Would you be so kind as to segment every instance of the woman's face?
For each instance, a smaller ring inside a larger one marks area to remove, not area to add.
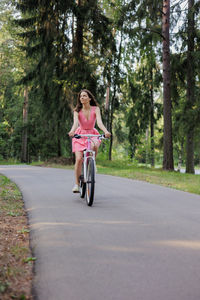
[[[80,96],[80,100],[81,104],[87,104],[91,101],[91,97],[90,99],[87,93],[88,92],[83,91],[84,92],[81,92]]]

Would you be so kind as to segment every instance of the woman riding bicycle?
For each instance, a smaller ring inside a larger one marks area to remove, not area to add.
[[[94,128],[96,120],[98,126],[104,133],[106,138],[110,138],[111,134],[105,127],[102,121],[100,110],[97,102],[95,98],[89,90],[84,89],[79,92],[76,107],[74,111],[74,120],[73,125],[69,133],[68,133],[71,138],[76,134],[94,134],[98,135],[100,133]],[[81,174],[83,152],[87,147],[87,140],[82,138],[80,139],[72,139],[72,151],[75,152],[75,156],[76,160],[75,165],[75,179],[76,183],[72,190],[75,193],[79,192],[79,178]],[[98,149],[100,145],[100,140],[94,137],[92,140],[92,149],[97,155]]]

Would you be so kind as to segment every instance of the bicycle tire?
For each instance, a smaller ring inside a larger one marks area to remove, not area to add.
[[[87,180],[86,181],[86,201],[88,206],[92,206],[93,205],[94,197],[95,179],[95,173],[94,162],[92,158],[89,158],[88,160],[86,176]]]
[[[81,175],[79,179],[80,193],[80,197],[83,198],[85,197],[86,189],[86,183],[84,181],[83,164],[82,166],[82,171]]]

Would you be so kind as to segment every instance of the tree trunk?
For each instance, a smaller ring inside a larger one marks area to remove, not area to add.
[[[119,47],[119,52],[116,58],[115,73],[113,77],[115,79],[113,80],[114,84],[113,93],[111,102],[110,111],[110,120],[109,118],[110,125],[109,129],[111,134],[110,140],[109,155],[109,160],[112,160],[112,150],[113,140],[112,129],[113,125],[114,109],[115,98],[116,99],[117,86],[119,79],[119,68],[121,57],[122,47],[122,43],[123,37],[121,32],[120,44]]]
[[[170,45],[169,38],[170,16],[170,0],[164,0],[163,3],[162,27],[163,41],[163,101],[163,105],[164,113],[163,111],[164,119],[164,133],[163,140],[164,138],[163,163],[163,170],[174,170],[173,154],[172,133],[172,126],[171,109],[171,105],[170,82]]]
[[[184,146],[184,140],[182,137],[181,144],[181,148],[179,152],[178,151],[179,155],[178,163],[178,167],[177,171],[179,171],[180,173],[183,161]]]
[[[24,94],[23,114],[23,124],[22,139],[22,143],[21,158],[21,162],[23,163],[27,163],[28,161],[27,141],[28,137],[27,125],[28,119],[28,87],[25,87]]]
[[[115,83],[114,92],[112,96],[111,104],[110,117],[110,123],[109,130],[111,134],[110,140],[109,151],[109,160],[112,160],[112,153],[113,137],[113,129],[112,131],[113,121],[114,107],[114,103],[116,92],[116,85]]]
[[[78,10],[77,16],[76,27],[75,35],[73,41],[73,54],[78,61],[81,56],[82,56],[83,50],[83,17],[81,13],[82,4],[82,0],[78,0],[77,2]]]
[[[187,29],[188,37],[188,41],[187,62],[187,110],[190,111],[195,101],[194,96],[195,82],[194,67],[195,69],[194,62],[193,54],[194,52],[194,34],[195,36],[194,29],[195,31],[194,24],[194,0],[188,0],[188,31]],[[188,116],[189,126],[188,131],[187,129],[186,148],[186,173],[194,173],[194,124],[192,119],[191,121],[191,116]]]
[[[153,69],[151,65],[150,76],[150,83],[151,81],[150,90],[150,97],[151,101],[150,114],[150,130],[151,146],[151,150],[150,154],[151,166],[153,167],[155,166],[154,151],[154,105],[153,88]]]
[[[106,120],[106,127],[108,130],[109,126],[109,105],[110,91],[110,83],[107,87],[106,94],[105,108]]]
[[[146,131],[145,140],[146,144],[145,149],[145,161],[146,167],[148,165],[149,161],[149,128],[147,128]]]

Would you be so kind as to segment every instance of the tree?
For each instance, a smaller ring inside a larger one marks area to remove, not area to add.
[[[33,60],[32,67],[26,70],[26,75],[22,78],[21,82],[24,86],[29,85],[29,95],[30,111],[33,115],[29,117],[29,124],[33,124],[30,129],[32,137],[34,134],[33,130],[39,132],[42,141],[47,144],[51,143],[51,155],[61,156],[65,150],[67,139],[67,147],[70,143],[66,133],[72,119],[71,110],[75,102],[77,93],[82,88],[86,88],[91,89],[94,94],[98,91],[97,87],[99,78],[98,69],[107,50],[113,42],[109,19],[104,14],[97,0],[84,1],[86,0],[70,1],[37,1],[23,0],[17,2],[17,6],[22,14],[22,18],[16,21],[21,27],[23,31],[20,35],[24,38],[26,55]],[[38,111],[33,101],[39,105],[42,114],[42,118],[34,118],[34,111]],[[44,149],[43,145],[34,147],[33,140],[30,135],[29,143],[32,145],[29,149]],[[34,94],[34,100],[30,100]]]
[[[12,5],[11,1],[1,1],[0,6],[1,10],[0,17],[0,128],[1,126],[0,139],[2,142],[0,148],[0,155],[5,159],[10,157],[20,159],[21,141],[22,115],[23,98],[20,86],[16,85],[16,81],[18,81],[23,71],[22,65],[24,64],[24,56],[22,51],[18,47],[20,43],[19,39],[16,38],[15,33],[16,29],[11,22],[16,11]]]
[[[131,99],[130,109],[128,113],[128,120],[127,125],[129,128],[130,153],[131,157],[134,155],[134,151],[139,143],[138,139],[145,130],[150,127],[150,140],[151,146],[150,155],[151,164],[154,165],[154,126],[157,120],[156,112],[158,108],[158,103],[155,104],[155,94],[160,83],[159,66],[158,62],[160,55],[159,50],[159,46],[161,38],[161,26],[159,5],[160,5],[159,1],[153,1],[146,0],[142,1],[133,1],[124,10],[126,13],[124,30],[125,34],[125,39],[127,43],[124,52],[125,59],[123,61],[125,67],[127,71],[127,75],[129,83],[125,88],[130,90],[128,98]]]
[[[187,43],[188,47],[187,52],[187,108],[192,114],[192,108],[195,103],[195,68],[194,47],[195,30],[194,21],[194,0],[188,0],[188,20],[187,37],[188,41]],[[186,148],[186,173],[194,173],[194,130],[195,124],[193,119],[192,121],[190,116],[187,117],[191,120],[187,131]]]
[[[198,147],[196,141],[198,139],[199,117],[199,90],[198,86],[199,70],[198,66],[199,62],[198,45],[198,38],[199,34],[198,29],[198,18],[194,15],[198,16],[200,5],[198,2],[192,4],[185,0],[185,4],[188,4],[188,10],[183,10],[177,5],[174,17],[183,19],[182,25],[177,29],[179,29],[174,36],[173,45],[174,43],[176,51],[172,56],[172,83],[171,87],[173,106],[173,125],[175,146],[175,150],[178,154],[180,161],[186,162],[186,172],[194,173],[194,167],[196,154],[198,151]]]
[[[25,87],[24,94],[23,115],[23,123],[22,140],[22,145],[21,158],[21,162],[26,163],[28,162],[28,151],[27,146],[28,132],[27,128],[28,120],[28,89],[29,88]]]
[[[172,107],[171,106],[170,83],[170,42],[169,38],[170,16],[170,0],[164,0],[163,3],[162,25],[163,45],[163,108],[164,126],[164,130],[163,143],[164,147],[163,154],[163,170],[174,170],[173,154],[172,131],[172,120],[171,111]]]

